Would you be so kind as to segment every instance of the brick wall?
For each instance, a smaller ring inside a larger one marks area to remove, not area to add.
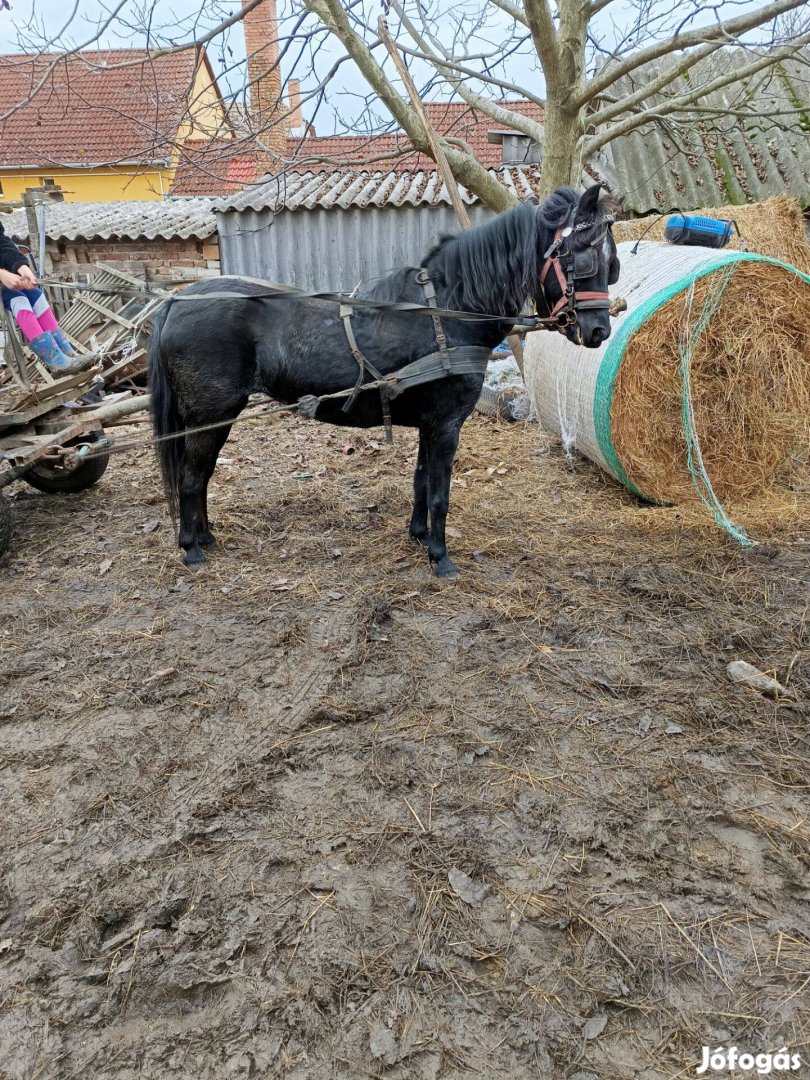
[[[75,241],[48,242],[47,253],[55,273],[80,273],[88,263],[108,263],[135,277],[149,281],[167,278],[184,278],[195,279],[220,275],[219,248],[216,235],[205,240],[175,238],[150,240],[146,238],[127,240],[79,239]]]

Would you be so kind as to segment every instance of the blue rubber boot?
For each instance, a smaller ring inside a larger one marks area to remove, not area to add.
[[[53,334],[54,340],[64,355],[72,359],[81,356],[81,364],[78,366],[88,365],[97,359],[99,355],[97,352],[89,352],[77,354],[63,330],[59,327]],[[73,370],[77,370],[75,366]]]
[[[66,374],[76,372],[93,363],[96,358],[92,355],[72,358],[64,353],[56,341],[53,333],[45,332],[27,343],[38,358],[50,372],[57,374]]]
[[[61,328],[60,328],[53,332],[54,339],[57,345],[65,356],[72,358],[76,355],[75,351]]]

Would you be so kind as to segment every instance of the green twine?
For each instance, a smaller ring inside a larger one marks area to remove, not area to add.
[[[736,264],[731,262],[726,268],[724,273],[711,280],[708,294],[697,321],[690,325],[694,302],[695,280],[691,282],[687,296],[685,324],[679,339],[679,357],[683,388],[682,395],[682,427],[687,449],[687,461],[692,483],[700,499],[711,513],[716,523],[743,547],[756,546],[757,542],[750,539],[743,528],[730,519],[716,493],[706,470],[695,425],[690,376],[690,362],[696,345],[717,310],[723,294],[734,272]]]

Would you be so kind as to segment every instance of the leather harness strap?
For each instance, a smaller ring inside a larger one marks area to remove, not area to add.
[[[434,310],[432,317],[439,353],[431,353],[400,370],[407,375],[403,380],[399,371],[386,378],[368,360],[358,346],[352,324],[353,306],[344,302],[340,303],[339,313],[350,350],[359,367],[357,381],[341,410],[346,414],[351,410],[362,388],[367,372],[378,383],[391,385],[379,385],[386,440],[393,443],[390,398],[399,394],[409,386],[455,374],[483,374],[491,350],[476,347],[473,360],[465,349],[460,356],[456,349],[452,358],[437,307],[435,289],[426,268],[422,267],[417,271],[416,280],[422,288],[427,305]],[[441,363],[436,364],[437,355]]]
[[[436,339],[442,359],[442,366],[447,374],[451,374],[451,369],[446,336],[443,329],[439,314],[433,314],[432,317]],[[416,281],[422,288],[427,305],[432,308],[437,308],[435,289],[429,276],[427,268],[421,267],[416,273]]]
[[[576,309],[610,309],[610,297],[608,292],[594,291],[580,291],[576,289],[576,279],[573,256],[569,256],[569,267],[567,275],[563,270],[561,259],[562,249],[567,238],[581,227],[574,228],[561,226],[555,232],[554,240],[546,255],[539,279],[542,288],[550,270],[553,269],[561,290],[561,297],[551,309],[550,317],[556,316],[566,309],[575,316]]]
[[[352,322],[353,308],[350,304],[341,303],[339,313],[351,352],[359,367],[358,377],[352,392],[342,408],[343,413],[348,413],[353,406],[357,396],[361,389],[367,372],[378,382],[384,381],[384,377],[367,359],[359,348],[353,331]],[[385,386],[380,386],[380,393],[384,427],[386,440],[393,444],[392,422],[390,408],[389,394]]]

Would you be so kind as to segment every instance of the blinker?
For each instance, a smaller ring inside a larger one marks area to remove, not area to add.
[[[591,246],[583,250],[574,252],[571,257],[572,261],[573,275],[574,279],[579,280],[588,279],[595,276],[598,272],[598,255],[596,249]]]

